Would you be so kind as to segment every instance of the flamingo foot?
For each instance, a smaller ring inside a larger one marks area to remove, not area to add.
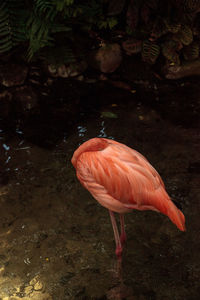
[[[111,221],[114,233],[115,240],[116,244],[116,249],[115,251],[118,261],[121,261],[122,259],[122,255],[123,247],[121,243],[119,234],[116,222],[115,217],[113,212],[109,210]]]

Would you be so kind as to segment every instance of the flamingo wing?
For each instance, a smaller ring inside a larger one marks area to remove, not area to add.
[[[137,158],[137,152],[130,153],[123,147],[114,144],[101,151],[85,152],[81,154],[77,162],[77,176],[85,188],[89,190],[96,200],[98,200],[102,205],[111,210],[118,212],[128,211],[133,208],[138,209],[143,209],[142,206],[147,194],[154,191],[162,185],[162,182],[157,172],[152,167],[153,171],[151,171],[151,166],[147,161],[143,161],[143,157]],[[158,210],[148,203],[147,203],[144,209],[149,209]],[[150,171],[146,166],[147,163],[149,164]]]

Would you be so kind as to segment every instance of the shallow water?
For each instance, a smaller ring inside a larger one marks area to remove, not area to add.
[[[62,136],[51,149],[39,147],[24,136],[23,129],[16,127],[11,135],[3,128],[0,132],[0,157],[2,166],[0,188],[0,300],[29,299],[51,299],[55,300],[76,299],[112,299],[157,300],[179,299],[198,300],[200,292],[200,266],[199,215],[200,209],[199,192],[199,150],[200,142],[197,116],[199,107],[199,92],[198,83],[192,84],[168,88],[154,88],[146,94],[140,86],[134,94],[126,94],[115,102],[114,97],[95,106],[90,103],[82,109],[71,131],[63,130]],[[73,151],[83,142],[95,136],[113,138],[139,151],[146,156],[163,178],[168,192],[177,205],[185,214],[187,232],[181,232],[172,224],[166,216],[153,212],[143,212],[135,211],[125,216],[128,241],[123,255],[122,270],[122,280],[118,277],[112,228],[107,210],[101,207],[79,183],[70,161]]]

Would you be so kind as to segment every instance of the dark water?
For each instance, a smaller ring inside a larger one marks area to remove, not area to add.
[[[199,236],[200,224],[199,219],[200,207],[199,194],[200,190],[199,179],[200,165],[199,152],[200,148],[199,131],[199,101],[200,89],[197,82],[187,83],[164,85],[162,87],[152,86],[148,91],[139,85],[133,93],[124,92],[119,95],[117,89],[111,98],[109,93],[93,104],[91,98],[77,114],[71,128],[63,126],[57,133],[55,124],[53,141],[50,148],[41,146],[41,140],[46,138],[38,133],[40,142],[36,144],[37,134],[33,141],[24,134],[25,129],[15,125],[10,132],[4,125],[0,133],[1,184],[0,192],[0,300],[31,299],[55,300],[76,299],[86,299],[183,300],[199,300],[200,288],[199,282],[200,274],[200,245]],[[78,182],[70,160],[74,150],[83,142],[95,136],[113,138],[141,152],[159,172],[165,182],[168,193],[185,214],[187,231],[183,234],[172,224],[166,216],[153,212],[144,212],[134,211],[125,217],[128,241],[124,252],[122,266],[122,281],[118,277],[112,228],[107,210],[101,207]],[[48,140],[52,136],[47,132]]]

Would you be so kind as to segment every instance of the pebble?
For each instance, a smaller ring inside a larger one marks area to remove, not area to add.
[[[42,290],[43,286],[43,284],[39,281],[35,283],[37,284],[34,285],[34,290],[37,291]]]

